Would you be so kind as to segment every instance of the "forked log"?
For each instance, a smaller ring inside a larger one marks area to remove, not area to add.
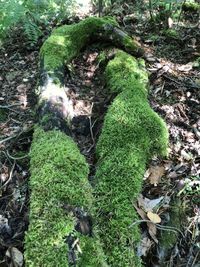
[[[141,48],[125,33],[119,29],[117,23],[111,18],[89,18],[77,24],[63,26],[55,30],[42,46],[40,53],[40,73],[38,91],[38,104],[37,108],[38,120],[38,126],[36,126],[30,153],[31,160],[30,165],[31,176],[30,181],[31,196],[30,197],[30,225],[25,240],[25,258],[27,267],[53,267],[57,266],[62,267],[72,266],[91,267],[107,267],[106,259],[102,250],[98,235],[94,235],[92,229],[90,229],[92,223],[91,218],[94,213],[92,190],[88,180],[89,167],[84,158],[80,153],[76,145],[70,136],[70,122],[74,115],[73,106],[71,101],[68,97],[64,87],[64,81],[66,66],[81,50],[90,43],[96,41],[107,41],[112,43],[135,55],[141,54]],[[83,223],[88,230],[83,232]]]
[[[40,54],[40,73],[38,93],[39,94],[38,113],[40,125],[46,130],[55,129],[55,128],[65,132],[65,133],[70,134],[70,121],[74,115],[73,110],[73,106],[64,89],[64,81],[66,66],[71,60],[79,54],[80,50],[93,42],[99,41],[104,42],[109,42],[135,56],[142,56],[144,52],[140,45],[127,34],[120,29],[116,21],[111,17],[101,18],[92,17],[84,20],[77,24],[71,25],[67,25],[57,28],[42,46]]]

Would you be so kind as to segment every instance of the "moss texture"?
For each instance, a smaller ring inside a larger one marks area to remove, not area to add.
[[[196,2],[192,1],[188,1],[188,2],[183,3],[183,7],[182,7],[184,11],[191,11],[196,12],[200,11],[200,4]]]
[[[90,17],[84,20],[77,24],[69,25],[65,25],[55,29],[51,35],[42,46],[40,55],[44,58],[44,66],[46,70],[59,69],[65,63],[69,63],[91,39],[93,33],[94,34],[106,24],[118,25],[114,19],[109,17],[103,18]]]
[[[139,231],[137,227],[129,227],[133,221],[137,219],[137,215],[133,208],[133,203],[141,190],[142,184],[142,180],[147,161],[154,155],[159,155],[166,156],[168,144],[168,132],[164,122],[151,108],[147,99],[148,92],[147,88],[148,80],[148,75],[145,69],[143,60],[139,61],[126,53],[119,51],[113,60],[109,62],[106,71],[107,85],[111,92],[118,94],[109,108],[105,118],[102,130],[97,146],[97,151],[98,163],[96,175],[96,186],[95,190],[96,198],[97,224],[96,226],[99,230],[99,235],[104,247],[104,251],[107,256],[109,266],[122,267],[141,266],[140,260],[135,254],[135,246],[140,236]]]
[[[173,230],[176,232],[173,232],[169,230],[161,231],[160,244],[159,242],[160,249],[164,251],[165,252],[161,254],[169,253],[170,251],[175,245],[178,240],[178,237],[180,233],[177,231],[180,231],[183,224],[183,220],[184,218],[183,213],[184,215],[184,209],[183,205],[179,199],[176,199],[176,201],[173,201],[170,211],[170,220],[167,224],[166,226],[173,227]]]
[[[72,139],[59,131],[52,131],[44,132],[41,128],[37,127],[34,134],[30,155],[31,159],[31,165],[30,169],[31,173],[30,184],[31,193],[30,202],[30,222],[29,229],[26,235],[25,242],[25,258],[27,267],[56,267],[54,266],[64,267],[68,266],[68,258],[69,250],[68,245],[65,241],[66,237],[73,233],[79,240],[79,244],[83,254],[77,254],[78,259],[77,266],[86,266],[90,267],[99,266],[105,266],[98,239],[93,237],[83,235],[74,230],[76,219],[72,212],[66,212],[63,208],[63,203],[74,207],[78,207],[89,213],[91,212],[92,200],[91,188],[88,182],[88,166],[84,158],[80,153],[76,145]]]
[[[114,43],[115,45],[123,47],[127,51],[131,53],[136,53],[142,51],[137,42],[136,42],[130,37],[125,33],[119,30],[113,31],[113,27],[117,27],[119,26],[115,19],[111,17],[98,18],[94,17],[89,17],[77,24],[69,25],[65,25],[55,29],[51,35],[46,41],[43,45],[40,52],[40,57],[43,58],[44,69],[49,71],[62,69],[63,65],[68,63],[76,56],[77,56],[81,49],[88,44],[91,40],[96,42],[96,39],[104,39]]]
[[[180,39],[180,35],[179,34],[176,30],[172,29],[166,29],[168,30],[164,30],[163,33],[166,37],[174,39]]]

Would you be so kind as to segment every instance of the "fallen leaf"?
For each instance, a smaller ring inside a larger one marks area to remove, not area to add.
[[[5,236],[6,234],[10,235],[11,233],[11,229],[8,223],[8,219],[6,218],[2,215],[0,215],[0,234],[2,238],[4,234]]]
[[[177,171],[174,171],[170,172],[167,176],[168,178],[173,179],[177,178],[179,175],[175,172]]]
[[[185,65],[181,65],[181,66],[177,68],[178,70],[183,72],[187,72],[191,70],[192,70],[193,66],[191,62]]]
[[[135,205],[133,205],[137,212],[140,216],[142,219],[146,219],[146,213],[140,208],[139,208]]]
[[[149,178],[148,176],[151,185],[152,183],[154,186],[158,186],[157,185],[160,181],[161,177],[164,175],[165,171],[165,167],[163,166],[151,166],[149,169],[150,173]]]
[[[147,256],[148,253],[150,249],[153,244],[153,243],[147,236],[143,236],[145,237],[142,237],[142,239],[137,248],[137,254],[139,257],[143,256]]]
[[[145,212],[152,211],[153,211],[154,208],[158,206],[163,199],[165,197],[160,197],[156,199],[151,199],[153,200],[143,197],[143,196],[141,193],[137,199],[139,207],[142,207]]]
[[[191,153],[187,153],[185,150],[181,150],[181,156],[187,161],[188,161],[192,160],[193,156]]]
[[[169,29],[172,28],[174,23],[172,19],[169,17],[168,20],[168,25]]]
[[[149,178],[150,174],[150,169],[147,169],[144,175],[143,180],[145,180]]]
[[[161,219],[158,214],[154,213],[150,211],[148,213],[147,211],[147,216],[150,220],[152,222],[156,224],[161,222]]]
[[[6,255],[9,259],[10,257],[11,262],[9,266],[9,267],[13,266],[11,267],[22,267],[23,265],[23,255],[17,248],[13,247],[9,248],[8,249],[6,252]]]
[[[148,230],[149,233],[152,238],[155,242],[156,243],[158,243],[158,240],[156,236],[157,232],[157,229],[155,224],[150,222],[147,222]]]

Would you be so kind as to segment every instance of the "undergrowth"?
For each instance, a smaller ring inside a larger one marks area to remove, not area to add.
[[[68,1],[58,0],[49,1],[43,0],[20,0],[22,1],[14,0],[2,0],[0,3],[0,15],[1,19],[0,24],[0,38],[4,38],[9,35],[10,31],[12,31],[14,26],[21,28],[29,46],[33,46],[37,44],[38,40],[44,33],[47,29],[50,31],[53,23],[55,24],[60,23],[71,14],[73,14],[74,9],[73,8],[75,0],[66,0]]]

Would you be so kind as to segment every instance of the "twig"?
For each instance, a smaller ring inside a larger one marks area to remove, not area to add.
[[[10,154],[8,150],[6,152],[8,157],[14,160],[18,160],[23,159],[27,157],[29,156],[27,155],[26,155],[19,157],[15,157],[11,155]]]
[[[183,6],[185,5],[186,1],[187,0],[184,0],[184,1],[181,6],[181,10],[179,15],[177,23],[177,26],[176,29],[179,25],[180,20],[183,10]]]
[[[93,143],[94,146],[95,142],[92,127],[93,129],[94,124],[92,124],[91,117],[93,106],[94,103],[92,103],[91,108],[89,119],[90,125],[90,132]]]
[[[14,135],[8,137],[4,139],[0,140],[0,145],[7,141],[9,141],[9,140],[20,136],[22,133],[27,132],[28,132],[33,129],[33,125],[32,127],[30,127],[21,131]]]
[[[12,166],[8,180],[2,185],[1,189],[3,189],[12,179],[13,173],[15,166],[15,165],[16,164],[14,160],[13,166]]]
[[[16,106],[21,106],[21,104],[17,103],[19,104],[4,105],[6,106],[0,105],[1,110],[2,109],[9,109]]]
[[[199,255],[200,251],[198,250],[192,263],[191,267],[193,267]]]
[[[8,141],[13,138],[17,137],[19,135],[15,134],[17,135],[13,135],[6,138],[2,140],[0,140],[0,145],[7,141]]]
[[[135,225],[136,224],[138,224],[144,222],[149,222],[154,224],[158,229],[162,230],[169,231],[177,233],[178,231],[182,236],[183,238],[184,236],[184,235],[180,230],[175,227],[161,225],[153,222],[151,220],[147,220],[143,219],[145,220],[140,220],[136,221],[129,226],[129,228]]]

